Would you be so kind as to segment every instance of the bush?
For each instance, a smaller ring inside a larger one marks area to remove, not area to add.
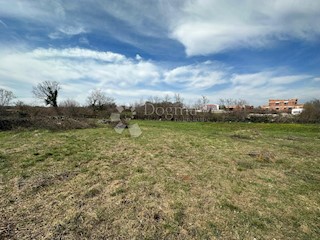
[[[313,100],[304,104],[304,110],[299,116],[298,121],[304,123],[320,123],[320,99],[316,99],[314,100]]]
[[[0,131],[4,131],[20,129],[40,129],[57,130],[80,129],[96,127],[96,124],[87,119],[83,119],[59,118],[55,118],[49,117],[47,118],[16,118],[0,119]]]

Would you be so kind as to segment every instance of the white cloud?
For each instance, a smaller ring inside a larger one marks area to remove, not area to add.
[[[176,21],[171,23],[171,37],[181,42],[186,48],[187,55],[206,55],[225,51],[237,48],[256,48],[267,47],[276,41],[291,38],[296,38],[306,40],[311,40],[320,34],[320,28],[318,24],[320,21],[320,2],[311,0],[301,0],[291,1],[287,0],[255,1],[245,0],[240,3],[236,0],[216,1],[218,0],[196,0],[187,2],[182,13]]]
[[[137,84],[142,83],[147,86],[150,81],[155,81],[161,76],[161,71],[156,65],[151,62],[142,60],[138,61],[126,57],[120,54],[109,52],[102,52],[85,49],[76,48],[62,49],[44,49],[42,48],[31,51],[19,52],[0,52],[0,79],[5,79],[4,85],[8,87],[14,88],[19,91],[18,95],[24,98],[29,95],[32,88],[36,84],[45,80],[54,81],[59,81],[63,87],[63,94],[83,97],[91,89],[96,87],[105,89],[122,88],[127,89],[134,88]]]
[[[272,85],[275,86],[280,85],[284,85],[294,83],[300,81],[304,81],[308,80],[313,76],[309,75],[302,74],[296,75],[285,75],[281,73],[281,70],[277,69],[273,69],[273,70],[258,72],[259,73],[243,74],[233,74],[231,81],[235,86],[240,85],[244,85],[252,87],[256,87]]]
[[[277,85],[278,84],[289,84],[294,83],[296,82],[310,79],[313,76],[309,75],[290,75],[288,76],[284,76],[274,77],[270,79],[270,83]]]
[[[159,34],[163,34],[167,33],[170,22],[174,19],[182,5],[184,4],[184,0],[164,1],[155,1],[137,0],[133,1],[129,0],[123,0],[113,1],[106,3],[106,1],[98,1],[97,2],[100,8],[106,15],[110,15],[124,22],[137,33],[144,35],[158,38]]]
[[[11,90],[22,100],[29,101],[32,96],[31,92],[32,86],[45,80],[58,81],[63,85],[60,100],[71,98],[83,103],[91,89],[98,88],[102,89],[108,94],[116,98],[120,104],[138,100],[143,96],[145,100],[150,96],[162,97],[166,94],[173,96],[174,92],[180,92],[187,101],[194,101],[202,95],[206,95],[213,101],[217,101],[221,98],[245,98],[252,104],[262,104],[272,97],[285,98],[295,97],[309,99],[316,97],[320,95],[319,89],[309,85],[295,88],[292,84],[307,82],[316,85],[314,76],[302,74],[283,74],[289,70],[276,69],[248,74],[241,74],[234,72],[232,68],[224,66],[218,62],[207,61],[168,69],[160,63],[141,59],[129,58],[123,55],[111,52],[102,52],[86,49],[77,48],[57,49],[50,48],[48,49],[41,48],[29,51],[8,51],[0,51],[0,72],[1,86]]]
[[[88,9],[86,2],[80,1],[45,0],[41,1],[0,0],[0,16],[4,19],[12,19],[16,22],[28,22],[23,25],[27,40],[34,45],[44,40],[48,41],[48,36],[53,39],[70,38],[75,35],[81,44],[90,45],[86,36],[92,32],[102,37],[110,37],[137,46],[145,52],[146,46],[155,49],[155,45],[162,49],[167,42],[165,38],[172,38],[184,44],[188,56],[214,54],[238,48],[263,48],[271,46],[277,42],[292,39],[306,40],[311,41],[318,38],[320,31],[318,24],[320,20],[320,2],[313,0],[281,0],[259,1],[244,0],[240,2],[235,0],[178,0],[153,2],[141,0],[133,1],[127,0],[111,1],[95,0]],[[243,97],[253,104],[261,104],[271,97],[288,97],[311,98],[319,96],[319,77],[306,74],[294,74],[287,70],[277,69],[262,69],[258,72],[241,74],[216,62],[202,62],[174,67],[164,67],[165,64],[147,60],[138,54],[132,58],[113,52],[105,52],[79,48],[42,48],[27,51],[29,43],[24,42],[25,46],[16,46],[8,41],[0,49],[0,72],[1,86],[18,92],[21,99],[30,99],[32,85],[45,80],[55,80],[62,83],[63,89],[61,97],[73,97],[81,103],[91,88],[101,88],[121,101],[153,95],[160,96],[180,91],[185,99],[194,100],[201,95],[206,95],[211,99]],[[7,25],[10,30],[10,21],[5,23],[0,20],[0,29]],[[291,87],[299,83],[302,87]],[[163,55],[167,52],[160,49]],[[91,41],[93,46],[94,36]],[[305,87],[303,83],[309,83]]]
[[[90,40],[89,42],[88,38],[84,37],[80,37],[79,39],[79,43],[85,45],[90,45]]]
[[[1,20],[0,21],[0,25],[4,26],[2,27],[8,28],[7,24]]]
[[[126,59],[127,58],[123,55],[111,52],[105,52],[95,51],[87,49],[78,48],[56,49],[51,48],[47,49],[40,48],[28,53],[32,56],[36,58],[75,58],[79,60],[82,59],[91,59],[109,62],[118,62],[125,61]]]
[[[0,0],[0,16],[7,18],[14,18],[22,20],[25,20],[33,22],[40,22],[48,24],[53,25],[64,20],[66,15],[65,10],[61,1],[60,0],[54,1],[50,1],[46,0],[37,2],[32,1],[28,1],[12,0],[13,1]]]
[[[66,90],[68,87],[68,82],[73,81],[72,85],[78,87],[70,87],[70,90],[82,89],[79,85],[93,82],[98,87],[109,87],[114,86],[128,88],[136,85],[140,83],[146,86],[157,87],[157,84],[163,84],[164,82],[174,87],[185,90],[190,89],[205,89],[225,82],[226,69],[223,69],[220,64],[208,61],[207,62],[191,65],[182,66],[172,69],[166,69],[154,62],[143,60],[140,56],[135,59],[130,59],[123,55],[111,52],[102,52],[78,48],[56,49],[50,48],[48,49],[40,48],[32,51],[13,53],[3,53],[0,57],[0,77],[26,83],[37,83],[44,80],[59,81],[66,84]]]
[[[142,60],[142,58],[139,54],[136,54],[136,58],[135,56],[136,60],[138,60],[138,61]]]
[[[65,37],[65,34],[60,33],[62,32],[56,31],[55,32],[49,33],[48,36],[49,38],[54,40],[59,39],[61,39]]]
[[[32,32],[34,25],[45,27],[48,36],[53,39],[58,39],[90,32],[98,32],[103,36],[111,36],[118,40],[143,48],[156,46],[156,43],[146,41],[140,42],[141,36],[159,39],[173,38],[184,45],[188,56],[213,54],[239,48],[261,48],[273,46],[276,42],[290,39],[317,40],[320,33],[319,21],[320,23],[320,2],[313,0],[281,0],[259,1],[244,0],[240,3],[236,0],[203,0],[149,1],[142,0],[132,1],[127,0],[109,1],[96,0],[91,3],[89,8],[87,3],[80,1],[26,1],[10,0],[12,1],[0,0],[0,16],[33,23],[25,27]]]
[[[182,85],[183,87],[199,89],[204,89],[209,88],[215,85],[224,83],[226,82],[225,77],[226,73],[221,69],[217,69],[217,64],[208,61],[200,64],[190,65],[178,67],[171,70],[165,72],[164,77],[165,75],[164,81],[169,84],[176,86]]]
[[[243,85],[255,87],[263,85],[267,83],[268,79],[270,79],[272,75],[272,72],[257,72],[259,73],[245,74],[233,74],[231,81],[233,84],[234,85]]]
[[[81,26],[74,27],[72,26],[62,26],[64,27],[60,27],[58,30],[63,33],[67,35],[77,35],[82,33],[86,33],[87,31]]]
[[[144,36],[156,38],[167,38],[169,17],[173,12],[176,6],[181,5],[174,1],[166,3],[162,1],[158,2],[152,2],[143,0],[135,1],[122,0],[114,1],[92,0],[89,5],[86,1],[67,1],[57,0],[53,1],[47,0],[39,1],[32,1],[10,0],[9,2],[5,0],[0,0],[0,17],[13,19],[19,22],[29,22],[23,25],[25,31],[34,33],[34,29],[40,26],[46,36],[53,40],[66,38],[84,33],[93,32],[105,37],[116,39],[123,42],[142,47],[149,43],[140,41],[140,36]]]
[[[88,32],[83,28],[85,27],[79,26],[75,26],[77,27],[71,26],[63,26],[58,28],[57,31],[53,32],[48,35],[49,38],[54,39],[61,39],[67,36],[72,36],[82,34]]]
[[[63,26],[69,26],[65,24],[77,24],[88,30],[93,29],[108,32],[117,39],[131,44],[142,46],[139,42],[118,28],[114,28],[113,23],[95,17],[97,13],[102,16],[112,16],[123,23],[132,30],[131,34],[160,38],[172,37],[182,43],[185,47],[188,55],[210,54],[240,47],[265,47],[277,40],[285,39],[291,37],[307,39],[319,33],[319,28],[316,23],[319,18],[318,13],[320,4],[310,0],[293,2],[284,0],[277,0],[266,2],[243,1],[241,5],[235,0],[220,1],[210,0],[178,1],[160,1],[155,3],[142,0],[134,1],[123,0],[110,3],[96,0],[90,9],[86,9],[86,14],[83,19],[79,19],[78,15],[83,15],[83,4],[62,4],[65,14],[64,20],[58,23]]]

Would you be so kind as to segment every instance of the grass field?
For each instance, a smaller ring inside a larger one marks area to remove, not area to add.
[[[0,132],[0,239],[320,239],[320,125],[224,123],[195,123],[139,121],[143,134],[138,138],[131,138],[127,131],[120,135],[108,127],[60,132],[38,131]]]

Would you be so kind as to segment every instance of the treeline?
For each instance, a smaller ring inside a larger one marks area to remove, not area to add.
[[[36,129],[40,128],[54,130],[62,130],[78,128],[96,127],[96,118],[109,118],[111,113],[112,112],[116,111],[116,105],[114,99],[106,96],[99,90],[93,90],[87,98],[85,106],[82,106],[74,100],[70,99],[58,103],[58,98],[61,88],[60,84],[57,82],[46,81],[39,84],[33,88],[32,92],[35,97],[42,100],[47,107],[31,106],[20,101],[16,102],[13,107],[11,104],[15,98],[14,94],[10,91],[4,89],[0,89],[0,130],[7,130],[23,128],[27,128]]]
[[[300,121],[299,116],[294,116],[290,114],[282,113],[278,113],[274,111],[270,112],[259,108],[240,108],[231,110],[213,111],[205,111],[189,108],[176,108],[175,103],[170,106],[165,106],[160,103],[153,104],[151,108],[148,101],[146,104],[135,108],[135,112],[134,119],[146,120],[169,121],[178,121],[201,122],[243,122],[266,123],[282,123],[305,122],[309,121]],[[157,112],[152,108],[164,109]]]
[[[57,129],[83,128],[96,126],[96,119],[104,119],[106,123],[111,121],[110,116],[114,113],[119,114],[122,120],[138,119],[143,120],[172,121],[190,121],[213,122],[275,122],[290,123],[294,122],[303,123],[320,123],[320,100],[316,99],[306,103],[303,112],[297,116],[270,111],[259,108],[254,108],[242,99],[237,100],[233,99],[219,99],[220,111],[202,108],[210,102],[206,96],[202,96],[192,104],[186,105],[180,94],[175,94],[172,96],[166,95],[162,98],[156,97],[149,97],[147,101],[141,101],[133,103],[130,107],[126,106],[117,106],[114,98],[106,96],[101,90],[92,90],[86,100],[86,104],[81,106],[76,100],[68,99],[58,103],[58,98],[61,88],[60,84],[56,82],[44,81],[33,88],[32,92],[35,97],[41,99],[48,107],[31,106],[20,101],[12,104],[15,97],[13,92],[4,89],[0,89],[0,130],[7,130],[19,128],[34,128]]]

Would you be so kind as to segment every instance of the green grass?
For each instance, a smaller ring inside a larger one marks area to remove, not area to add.
[[[317,239],[320,234],[320,125],[224,123],[203,123],[138,121],[143,133],[139,138],[131,138],[127,129],[121,136],[108,127],[60,132],[40,131],[22,131],[0,132],[0,239],[217,239]]]

